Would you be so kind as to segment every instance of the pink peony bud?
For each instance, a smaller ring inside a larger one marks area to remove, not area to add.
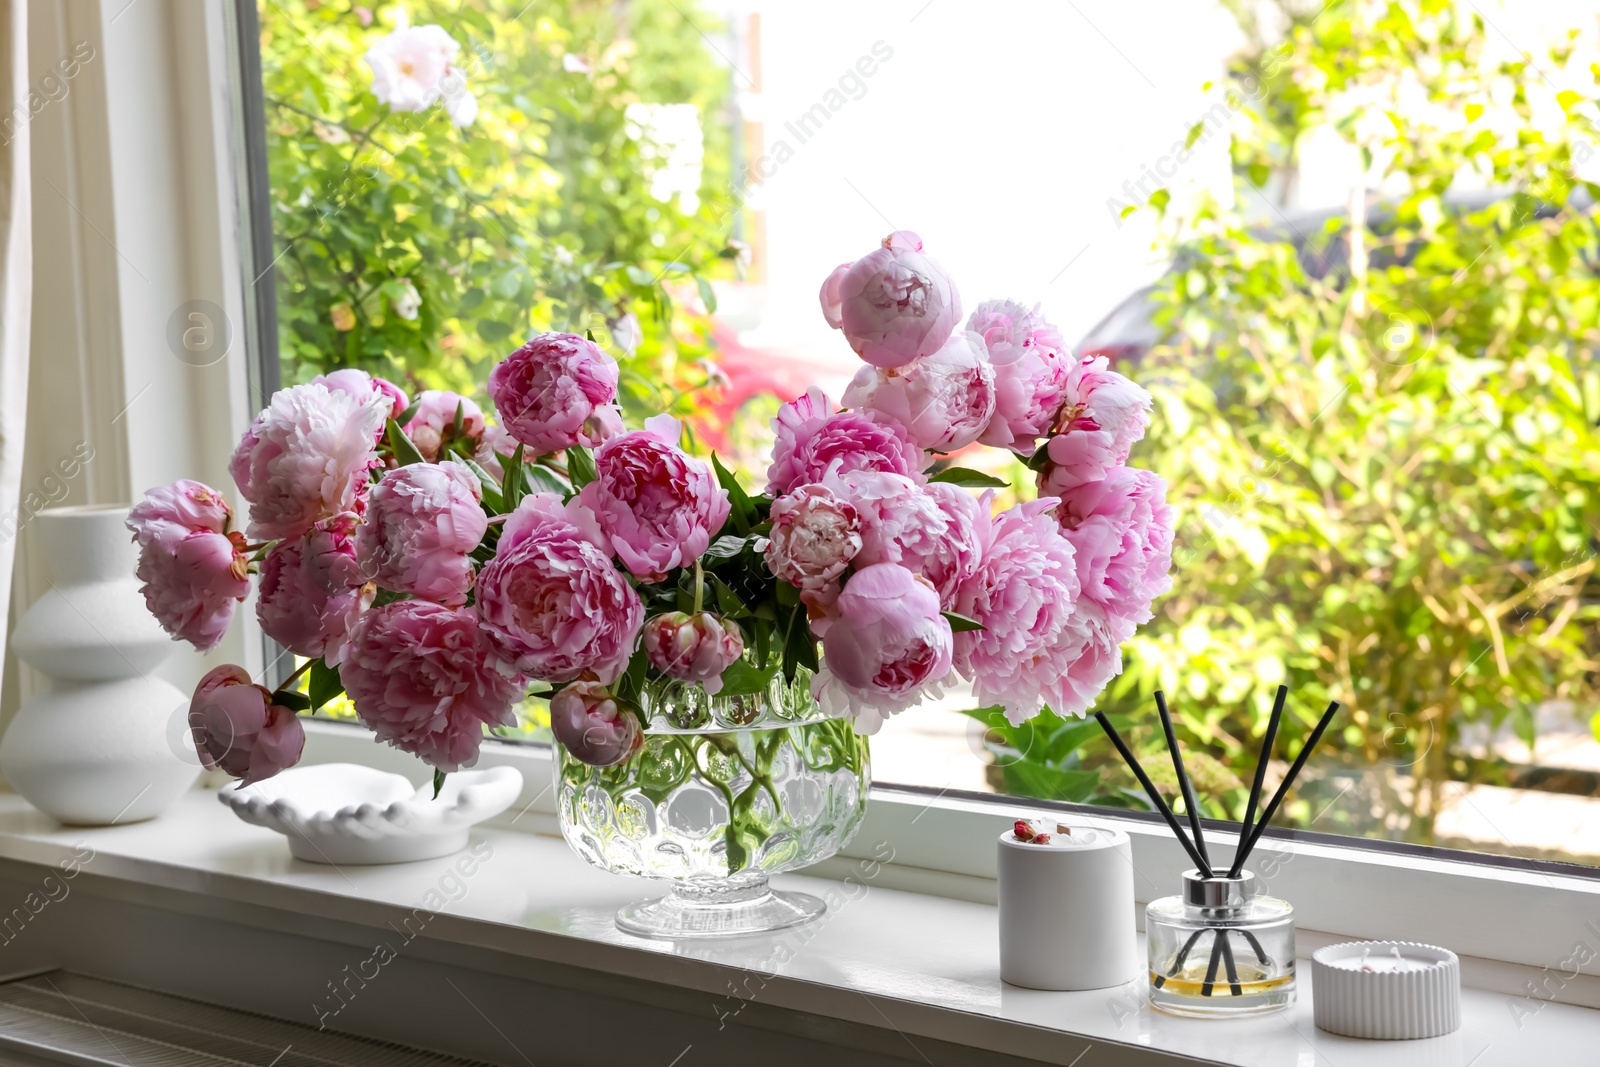
[[[485,434],[486,420],[479,406],[471,399],[452,392],[436,390],[426,390],[418,397],[415,414],[402,428],[424,458],[431,462],[438,460],[454,439],[454,422],[458,405],[463,415],[462,439],[469,442],[468,453],[475,453]]]
[[[254,784],[298,763],[306,740],[301,722],[290,708],[272,704],[272,695],[265,687],[253,684],[244,668],[232,664],[217,667],[204,676],[194,692],[188,718],[191,735],[202,763],[207,769],[220,769],[241,781],[241,787]]]
[[[186,640],[203,652],[221,643],[238,604],[249,592],[247,556],[242,552],[243,538],[230,529],[231,512],[222,496],[198,481],[182,480],[147,492],[145,499],[131,509],[126,523],[140,549],[137,571],[148,610],[174,639]]]
[[[980,337],[972,332],[957,332],[936,352],[894,370],[863,366],[843,395],[845,407],[877,412],[904,426],[920,448],[942,453],[953,452],[973,443],[983,434],[996,410],[995,370],[990,365]]]
[[[877,367],[899,367],[941,348],[961,318],[960,298],[951,280],[939,265],[922,253],[922,241],[911,231],[897,231],[884,240],[882,247],[854,262],[837,268],[824,283],[820,296],[824,316],[831,327],[842,330],[851,346],[867,363]]]
[[[471,555],[487,530],[487,519],[479,504],[482,490],[476,477],[461,464],[449,460],[437,464],[415,463],[389,471],[369,492],[367,520],[358,528],[356,547],[363,577],[388,590],[410,594],[451,606],[463,605],[474,582]]]
[[[525,444],[530,458],[578,445],[593,448],[621,430],[621,420],[615,404],[619,374],[616,361],[594,343],[571,333],[545,333],[533,338],[492,369],[487,386],[500,421],[515,438]]]
[[[612,550],[631,574],[648,582],[660,580],[669,570],[690,564],[708,549],[711,537],[720,530],[730,512],[728,492],[719,484],[709,465],[684,453],[677,446],[681,425],[669,415],[658,415],[646,420],[645,430],[623,434],[606,442],[595,454],[596,478],[579,492],[577,502],[595,516]]]
[[[642,634],[642,645],[651,664],[662,673],[681,681],[699,683],[708,695],[716,695],[722,687],[721,674],[743,655],[743,639],[737,627],[708,612],[693,614],[673,612],[651,617],[645,624]]]
[[[342,658],[346,636],[357,616],[371,603],[375,591],[361,579],[355,544],[358,517],[349,514],[321,521],[302,537],[281,541],[268,552],[262,564],[257,609],[258,620],[266,634],[301,657],[324,657],[329,665],[337,665]]]
[[[938,593],[925,581],[898,564],[882,563],[856,570],[833,605],[834,616],[823,638],[823,665],[812,681],[812,693],[827,713],[853,719],[857,732],[875,734],[888,717],[940,692],[951,667],[952,631],[948,621],[941,616]]]
[[[828,396],[815,386],[802,396],[781,406],[771,424],[776,437],[768,473],[768,493],[777,497],[799,486],[820,482],[831,472],[836,474],[862,470],[895,472],[920,481],[924,456],[905,428],[892,418],[872,412],[834,412]]]
[[[770,514],[772,527],[765,555],[767,567],[778,578],[802,589],[819,589],[834,581],[853,560],[862,547],[861,527],[855,508],[824,485],[812,484],[799,487],[773,502]]]
[[[639,751],[643,743],[643,733],[637,715],[628,710],[599,683],[579,681],[569,684],[549,699],[552,733],[574,758],[592,766],[605,767],[623,762]]]

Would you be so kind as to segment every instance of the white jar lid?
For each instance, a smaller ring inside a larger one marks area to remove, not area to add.
[[[1460,1026],[1460,973],[1458,957],[1447,949],[1409,942],[1369,941],[1338,944],[1317,950],[1312,956],[1314,1017],[1317,1028],[1344,1036],[1372,1039],[1421,1039],[1451,1033]]]

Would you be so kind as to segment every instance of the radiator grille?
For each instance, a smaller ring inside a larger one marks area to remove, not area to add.
[[[0,985],[0,1048],[58,1063],[128,1067],[462,1067],[482,1067],[470,1061],[371,1040],[347,1036],[62,971],[53,971]]]

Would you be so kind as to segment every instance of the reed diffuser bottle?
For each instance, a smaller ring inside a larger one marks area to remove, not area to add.
[[[1237,877],[1206,877],[1199,869],[1184,872],[1182,894],[1151,901],[1146,910],[1151,1005],[1171,1014],[1199,1017],[1246,1015],[1275,1010],[1292,1004],[1295,998],[1295,937],[1293,908],[1286,901],[1254,894],[1255,876],[1246,870]]]
[[[1203,834],[1197,802],[1186,772],[1163,692],[1156,691],[1155,700],[1185,807],[1189,836],[1105,714],[1097,713],[1096,718],[1196,867],[1184,872],[1181,894],[1152,901],[1146,909],[1150,1005],[1164,1012],[1191,1017],[1232,1017],[1274,1011],[1291,1005],[1296,999],[1294,909],[1283,900],[1256,894],[1255,876],[1243,866],[1340,706],[1336,701],[1328,707],[1265,807],[1256,815],[1287,694],[1286,687],[1279,686],[1255,772],[1236,851],[1229,867],[1213,866]]]

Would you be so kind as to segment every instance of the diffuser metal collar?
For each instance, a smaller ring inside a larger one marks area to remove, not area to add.
[[[1231,878],[1224,875],[1207,878],[1197,868],[1183,872],[1183,900],[1187,906],[1206,909],[1219,909],[1238,908],[1244,906],[1255,891],[1255,875],[1245,870],[1238,878]]]

